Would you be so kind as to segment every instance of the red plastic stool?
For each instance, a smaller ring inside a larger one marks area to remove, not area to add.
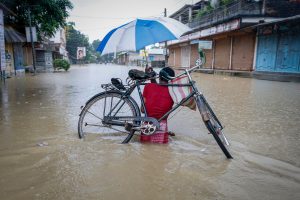
[[[155,132],[155,133],[151,135],[147,135],[141,134],[140,141],[143,142],[160,143],[160,144],[167,143],[168,143],[168,133],[167,120],[162,120],[160,123],[160,129]]]

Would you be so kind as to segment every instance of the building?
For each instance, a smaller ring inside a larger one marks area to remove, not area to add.
[[[151,67],[164,67],[165,65],[165,60],[164,49],[158,48],[156,49],[149,49],[147,50],[148,56],[148,62],[149,62]]]
[[[164,49],[156,48],[158,49],[153,48],[155,49],[147,49],[146,52],[146,56],[143,49],[139,52],[130,52],[132,51],[126,52],[122,52],[118,53],[117,58],[117,63],[123,65],[142,66],[144,66],[146,61],[145,55],[146,57],[147,55],[147,60],[149,65],[153,67],[160,67],[164,66],[164,62],[165,58],[164,53]]]
[[[53,58],[55,59],[59,58],[63,59],[67,59],[68,61],[68,53],[66,49],[66,33],[64,28],[61,28],[57,30],[54,36],[49,39],[49,42],[52,47],[53,53]]]
[[[273,22],[269,23],[262,23],[257,26],[257,53],[255,62],[254,67],[255,71],[260,72],[279,72],[300,73],[300,15],[295,16],[277,20]]]
[[[126,52],[122,52],[118,53],[117,58],[117,63],[121,65],[139,65],[139,61],[143,59],[143,57],[137,52],[133,52],[130,51]]]
[[[4,4],[0,3],[0,65],[1,81],[4,76],[5,79],[6,73],[6,57],[5,44],[5,40],[4,36],[5,32],[4,19],[4,15],[6,15],[8,13],[15,15],[12,11],[7,8]]]
[[[6,69],[5,69],[7,77],[17,73],[18,72],[25,72],[24,53],[27,53],[22,51],[25,49],[23,47],[27,41],[25,35],[24,35],[13,28],[13,27],[9,26],[5,26],[4,30],[5,46]]]
[[[212,41],[212,48],[205,50],[207,61],[204,67],[211,70],[240,71],[251,71],[262,68],[255,65],[258,64],[264,59],[260,57],[263,39],[258,30],[262,28],[259,24],[266,24],[275,22],[279,20],[289,19],[290,16],[294,16],[300,13],[300,2],[292,0],[280,0],[276,1],[268,0],[233,0],[229,4],[220,6],[206,12],[200,12],[202,8],[197,12],[201,14],[191,18],[188,24],[193,30],[179,39],[180,40],[168,41],[169,55],[169,66],[180,67],[189,67],[194,66],[198,56],[198,45],[199,41],[204,40]],[[289,30],[294,29],[296,26],[290,26]],[[215,1],[215,6],[219,3]],[[186,7],[187,11],[191,7]],[[288,36],[294,38],[294,36]],[[176,18],[173,14],[172,16]]]
[[[198,11],[203,9],[210,4],[210,1],[208,0],[203,0],[199,1],[194,4],[187,4],[185,5],[174,13],[169,16],[169,17],[177,20],[184,24],[187,24],[191,22],[197,17]]]

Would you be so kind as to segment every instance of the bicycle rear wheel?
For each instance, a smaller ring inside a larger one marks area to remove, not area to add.
[[[134,104],[131,99],[127,98],[122,98],[122,93],[116,92],[104,92],[94,96],[90,99],[82,110],[79,117],[78,126],[78,130],[79,138],[84,138],[88,134],[96,134],[100,135],[102,139],[116,140],[127,143],[131,139],[132,135],[126,130],[124,126],[118,125],[112,125],[104,122],[104,117],[110,114],[110,116],[121,117],[121,116],[134,117],[139,116],[139,112]],[[138,122],[130,121],[125,122],[133,124]]]
[[[222,132],[222,126],[216,116],[207,102],[203,96],[199,95],[196,99],[197,99],[197,104],[198,108],[206,127],[213,136],[219,146],[225,155],[228,159],[232,159],[233,158],[226,147],[226,143],[228,144],[227,140],[225,136]]]

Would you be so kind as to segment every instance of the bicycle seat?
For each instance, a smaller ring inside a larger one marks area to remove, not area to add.
[[[142,80],[147,79],[149,78],[148,74],[142,71],[136,69],[132,69],[130,70],[129,70],[128,74],[131,79],[136,80]]]

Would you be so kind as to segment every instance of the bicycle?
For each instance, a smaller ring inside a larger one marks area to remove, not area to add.
[[[155,131],[159,129],[159,122],[192,98],[195,100],[203,121],[209,131],[213,136],[219,146],[227,158],[229,159],[233,158],[226,147],[229,143],[222,131],[224,127],[223,126],[201,92],[196,88],[195,81],[194,82],[189,74],[200,66],[196,66],[190,69],[185,69],[184,72],[174,77],[168,77],[171,79],[177,78],[186,75],[189,80],[189,84],[160,84],[169,87],[191,87],[192,91],[186,98],[182,99],[180,103],[172,107],[172,109],[159,119],[148,117],[145,106],[141,90],[141,86],[146,84],[145,82],[153,78],[154,77],[141,71],[129,70],[129,78],[127,78],[127,85],[123,85],[122,81],[113,77],[111,83],[100,85],[105,91],[95,95],[87,101],[80,114],[78,125],[78,130],[79,138],[83,138],[88,133],[99,133],[106,134],[110,137],[116,134],[123,137],[122,139],[122,143],[128,143],[132,138],[136,131],[149,135],[153,134]],[[145,112],[144,116],[141,116],[140,108],[135,100],[130,96],[136,87],[137,89],[142,106]]]

